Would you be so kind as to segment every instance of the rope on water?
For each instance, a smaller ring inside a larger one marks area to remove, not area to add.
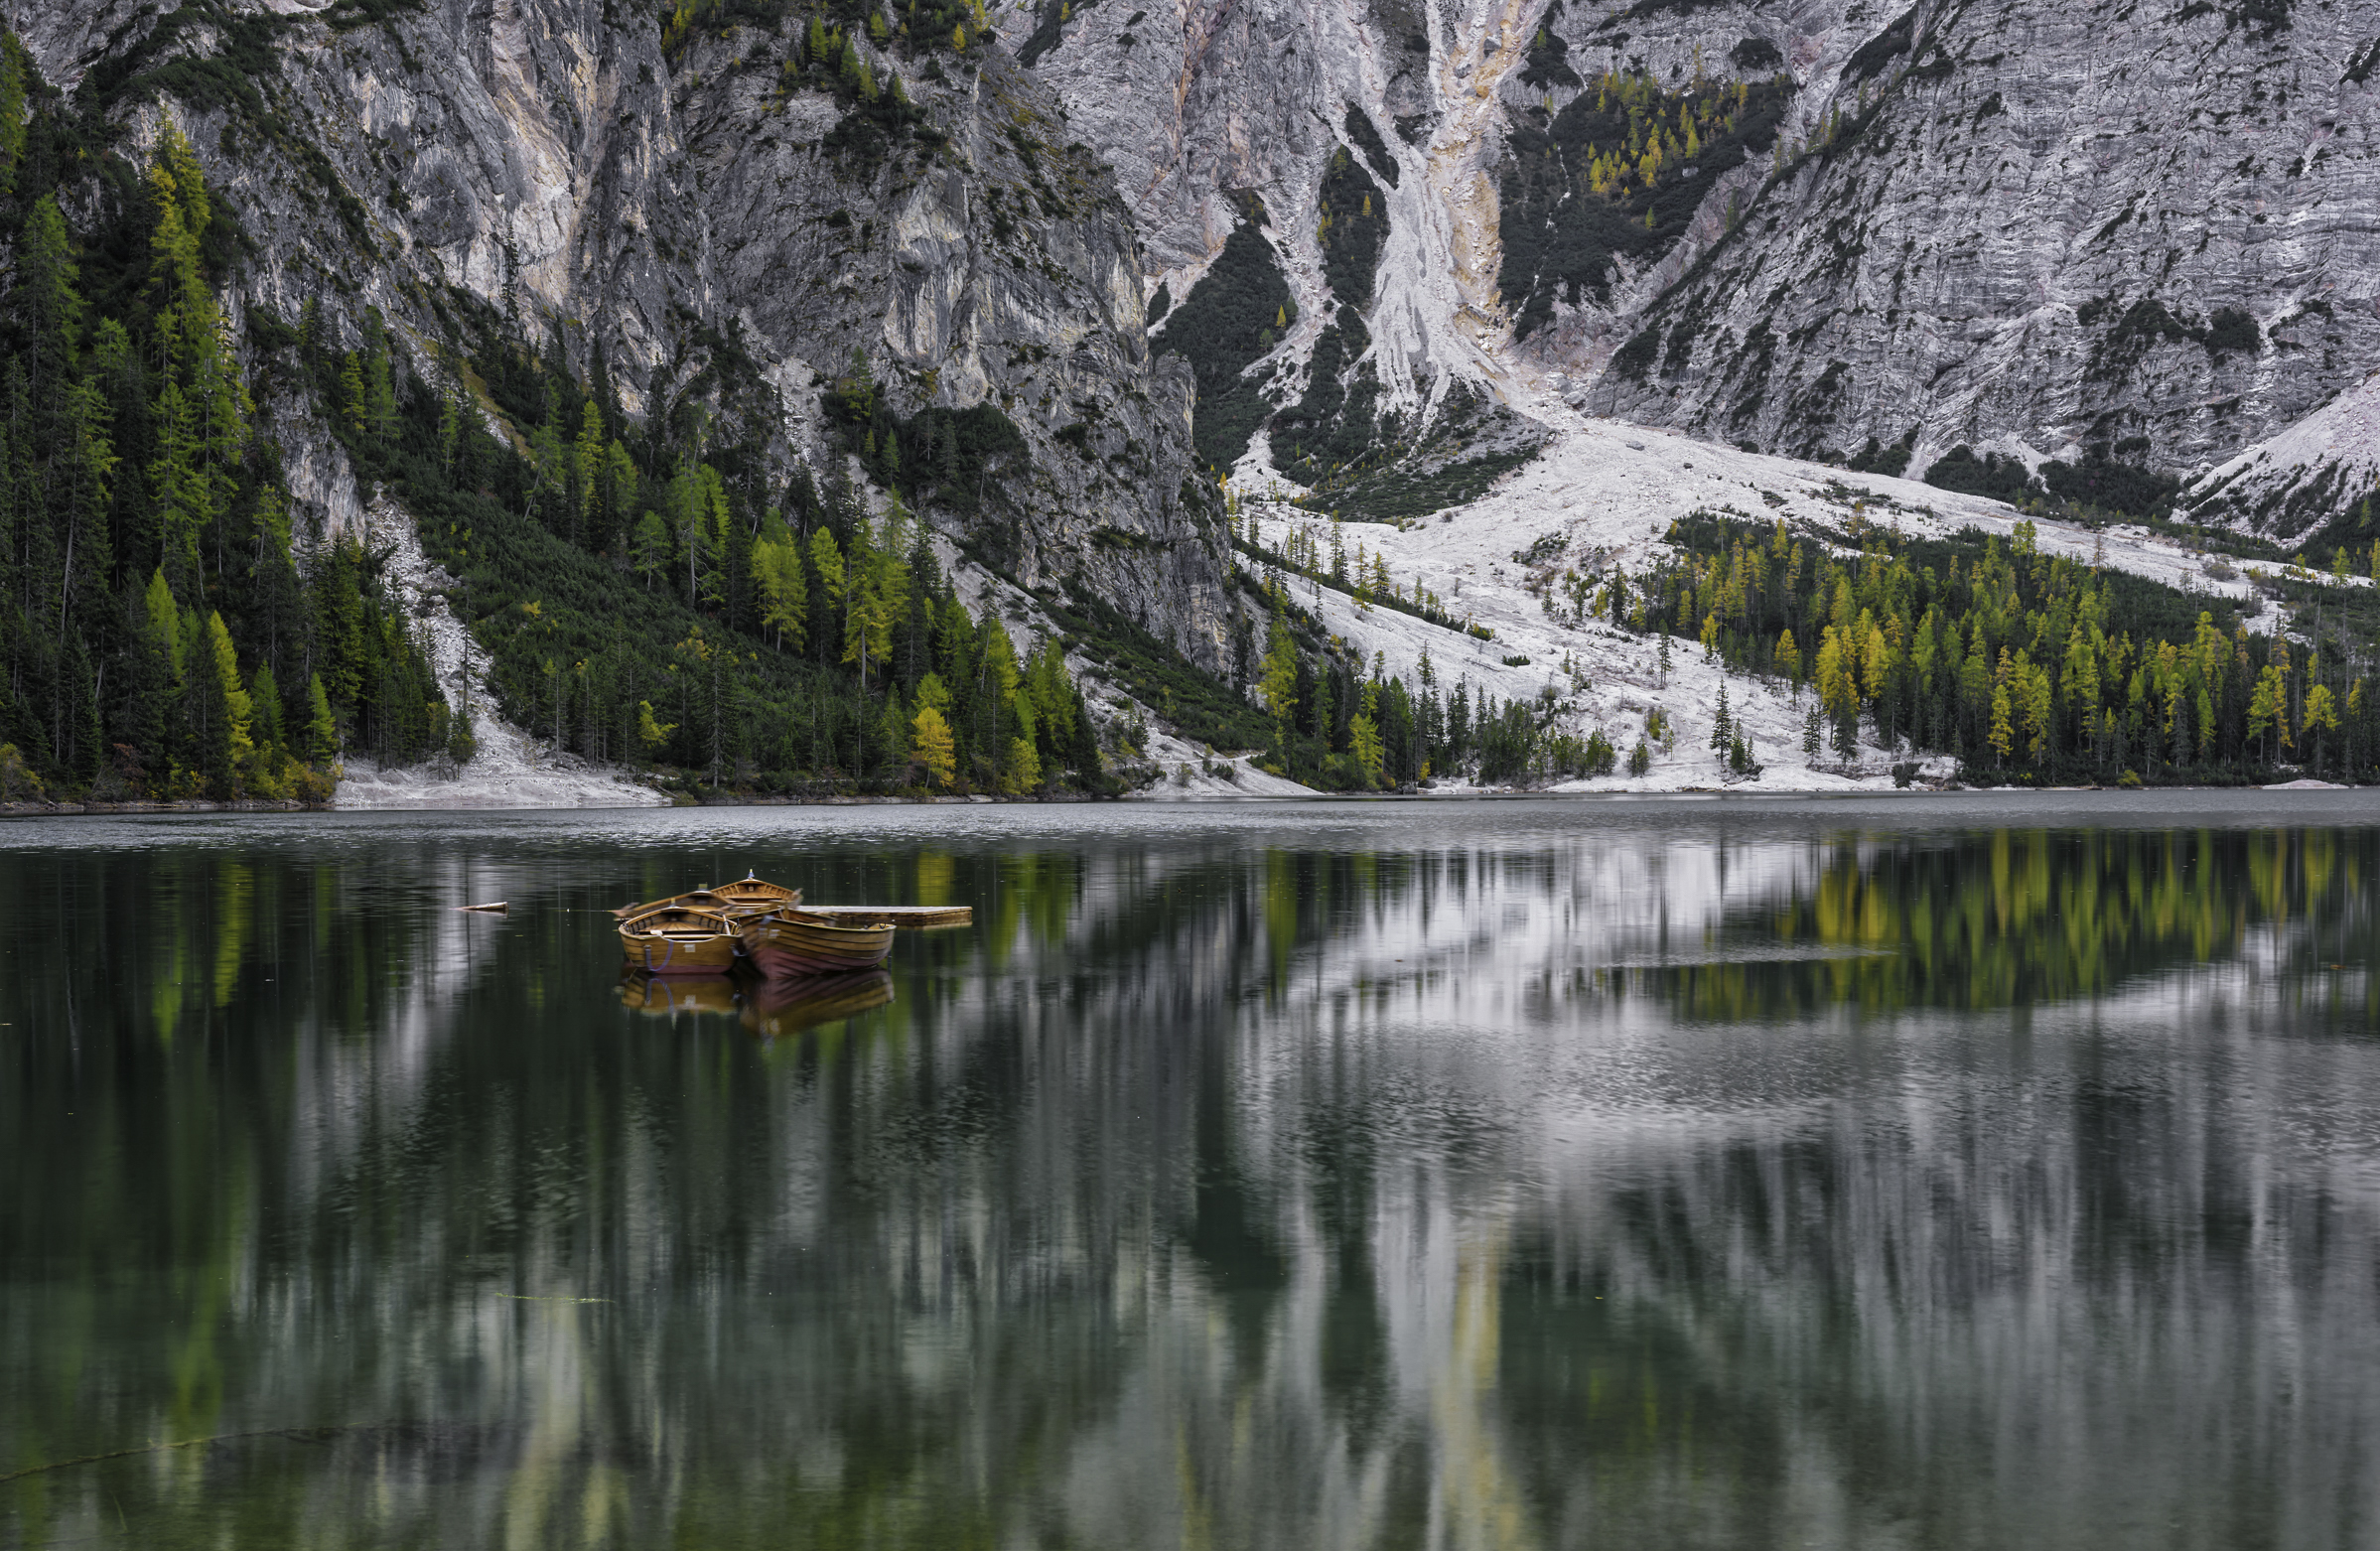
[[[331,1436],[350,1432],[372,1430],[397,1424],[380,1422],[330,1427],[296,1427],[264,1429],[133,1447],[74,1458],[22,1469],[0,1476],[1,1484],[43,1473],[111,1460],[226,1442],[267,1437],[283,1437],[308,1442],[324,1442]]]

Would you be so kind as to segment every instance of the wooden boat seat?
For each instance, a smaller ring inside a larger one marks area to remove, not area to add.
[[[624,934],[683,937],[734,936],[741,931],[740,922],[723,913],[682,907],[665,907],[632,917],[625,921],[621,929]]]

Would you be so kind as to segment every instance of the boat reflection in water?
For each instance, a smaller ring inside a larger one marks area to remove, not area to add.
[[[884,969],[841,974],[770,979],[746,971],[731,974],[666,976],[631,969],[622,977],[620,996],[625,1007],[650,1016],[673,1018],[682,1014],[713,1014],[736,1017],[748,1031],[766,1040],[787,1037],[889,1005],[894,999],[892,975]]]
[[[895,998],[891,972],[880,969],[847,973],[762,981],[745,1005],[744,1026],[763,1037],[772,1039],[797,1034],[891,1004]]]
[[[621,1000],[628,1009],[656,1017],[673,1018],[681,1014],[719,1014],[736,1017],[743,1010],[748,982],[745,978],[726,973],[671,976],[630,968],[621,978]]]

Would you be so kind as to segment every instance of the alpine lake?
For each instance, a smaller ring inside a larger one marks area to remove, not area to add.
[[[2161,792],[1902,797],[942,806],[47,819],[0,824],[0,1548],[1780,1547],[2372,1548],[2380,1539],[2380,802],[2364,792]],[[972,928],[902,934],[885,977],[806,997],[743,982],[625,982],[609,907],[757,871],[827,903],[972,904]]]

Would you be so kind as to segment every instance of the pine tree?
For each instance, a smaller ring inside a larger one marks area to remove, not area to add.
[[[2274,734],[2271,758],[2277,762],[2283,749],[2289,745],[2286,669],[2274,663],[2265,667],[2257,679],[2247,713],[2247,738],[2253,742],[2270,732]]]
[[[819,622],[819,629],[812,633],[812,639],[823,647],[828,640],[840,639],[841,631],[828,628],[831,622],[840,622],[844,615],[848,589],[844,559],[831,529],[823,525],[813,530],[810,537],[808,558],[810,575],[815,579],[816,587],[811,603],[814,619]]]
[[[457,456],[461,438],[462,409],[459,392],[442,390],[438,395],[439,411],[437,442],[440,466],[451,482],[457,474]]]
[[[391,355],[387,334],[377,309],[367,309],[366,347],[363,356],[363,417],[365,431],[374,442],[384,447],[393,439],[397,410]]]
[[[1011,739],[1007,761],[1003,773],[1003,790],[1013,794],[1024,794],[1037,788],[1041,782],[1041,763],[1034,743],[1028,736]]]
[[[284,752],[287,740],[284,729],[282,699],[276,678],[269,663],[260,663],[254,671],[247,689],[253,712],[252,739],[259,753],[268,756]]]
[[[2320,769],[2324,735],[2338,731],[2340,720],[2334,695],[2327,684],[2316,683],[2308,690],[2301,716],[2301,730],[2317,773]]]
[[[782,529],[766,535],[753,549],[752,560],[756,589],[762,601],[762,627],[775,634],[780,651],[789,638],[797,654],[806,642],[808,591],[798,544]]]
[[[1266,652],[1258,684],[1259,697],[1275,723],[1277,748],[1286,757],[1286,747],[1280,747],[1285,736],[1287,723],[1296,710],[1299,663],[1294,640],[1281,608],[1276,599],[1268,631]]]
[[[673,546],[669,525],[657,510],[646,509],[638,518],[631,540],[631,567],[649,589],[654,581],[669,569]]]
[[[1379,685],[1375,679],[1363,691],[1360,709],[1349,723],[1349,748],[1368,784],[1375,786],[1380,785],[1385,752],[1378,725]]]
[[[369,410],[361,360],[356,351],[348,351],[343,355],[340,375],[341,397],[346,421],[351,431],[359,437],[366,433],[369,417]]]
[[[613,552],[623,538],[622,527],[637,488],[637,470],[628,449],[617,439],[607,445],[602,476],[602,494],[599,510],[599,525],[590,546],[602,552]]]
[[[939,789],[947,789],[954,779],[956,769],[955,740],[946,715],[949,703],[948,692],[939,676],[929,672],[919,683],[917,694],[918,709],[912,723],[913,734],[911,758],[926,769],[930,784]]]
[[[583,407],[580,432],[573,446],[573,496],[577,521],[570,536],[574,542],[597,548],[597,519],[601,490],[606,464],[606,451],[603,420],[598,405],[591,397]]]
[[[251,733],[253,706],[239,674],[234,646],[219,613],[210,613],[207,623],[207,661],[198,674],[204,680],[211,674],[210,702],[220,714],[210,727],[205,766],[210,780],[227,793],[236,791],[254,754]]]
[[[2011,679],[2013,668],[2008,649],[2003,646],[1990,702],[1990,717],[1988,743],[1995,755],[1996,767],[2004,764],[2014,748],[2014,736]]]
[[[366,663],[365,611],[357,580],[362,558],[355,540],[347,539],[334,543],[325,555],[316,586],[316,643],[321,662],[320,676],[334,708],[352,717],[363,694]]]

